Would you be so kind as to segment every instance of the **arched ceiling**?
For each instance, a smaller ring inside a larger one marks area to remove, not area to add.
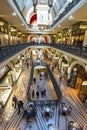
[[[32,14],[35,10],[38,10],[34,8],[37,8],[38,5],[47,5],[49,8],[49,12],[48,17],[50,17],[50,20],[49,25],[53,23],[54,21],[58,16],[61,12],[60,12],[62,8],[64,8],[65,3],[67,3],[67,0],[19,0],[21,1],[17,0],[16,1],[19,7],[23,14],[23,15],[25,18],[25,20],[28,13],[29,17],[30,18]],[[31,8],[33,7],[33,9],[31,12]],[[27,23],[30,24],[29,22]],[[27,20],[29,21],[29,19]],[[36,13],[37,15],[37,12]]]
[[[13,0],[15,1],[10,0],[11,3],[12,1],[12,4],[10,3],[12,6],[14,3],[15,9],[17,6],[17,11],[18,9],[19,13],[21,13],[23,18],[27,24],[31,31],[41,31],[46,30],[47,32],[50,28],[51,30],[51,25],[53,28],[53,25],[57,19],[64,10],[65,8],[72,0]]]
[[[24,33],[28,33],[45,34],[55,34],[65,28],[69,28],[74,24],[80,21],[87,21],[87,12],[86,14],[87,6],[87,0],[52,0],[52,7],[51,8],[51,3],[49,4],[48,3],[48,1],[51,1],[51,0],[0,0],[0,17],[6,21],[9,25],[13,26],[19,30]],[[37,3],[36,5],[40,4],[43,5],[43,10],[44,8],[45,10],[44,5],[49,5],[50,5],[50,9],[48,14],[49,18],[48,20],[50,21],[47,26],[43,26],[43,25],[39,27],[36,23],[37,23],[37,19],[32,20],[32,22],[30,22],[32,17],[33,17],[34,13],[37,15],[37,12],[34,12],[35,10],[33,5],[33,1],[36,1]],[[63,11],[65,13],[69,6],[71,7],[72,2],[73,3],[75,7],[72,8],[69,12],[69,13],[63,15],[62,19],[59,20],[60,17]],[[72,14],[73,18],[74,19],[69,19]],[[14,13],[17,15],[15,16],[11,15]],[[72,1],[71,3],[66,1]],[[77,5],[76,2],[76,1],[78,1]],[[27,15],[27,19],[26,21],[26,17]]]

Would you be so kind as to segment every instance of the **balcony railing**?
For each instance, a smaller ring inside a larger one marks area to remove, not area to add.
[[[87,59],[87,47],[82,46],[78,47],[80,46],[65,45],[63,44],[59,44],[49,43],[51,44],[47,43],[49,44],[43,43],[40,44],[36,43],[29,43],[25,44],[16,45],[8,46],[4,46],[0,47],[0,62],[1,62],[11,57],[12,56],[13,56],[24,49],[30,46],[31,48],[31,46],[35,47],[33,46],[42,47],[40,46],[52,47],[56,49],[60,49],[58,50],[62,51],[72,54],[81,58]]]
[[[28,44],[20,44],[18,45],[5,46],[1,46],[0,49],[0,62],[1,62],[12,56],[13,56],[24,49],[28,47]]]
[[[43,43],[40,44],[36,43],[31,44],[34,46],[45,46],[52,47],[56,49],[60,49],[58,50],[62,51],[75,55],[73,56],[77,56],[81,58],[87,59],[87,47],[85,46],[75,46],[71,45],[59,44],[51,43],[47,44]]]

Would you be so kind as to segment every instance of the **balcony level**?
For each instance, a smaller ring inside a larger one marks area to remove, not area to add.
[[[10,61],[19,55],[23,53],[23,51],[25,51],[29,48],[33,47],[42,48],[42,47],[45,48],[45,47],[48,48],[53,48],[57,50],[61,53],[63,53],[69,56],[85,63],[87,63],[87,47],[81,46],[81,47],[69,45],[58,44],[50,43],[49,44],[43,43],[37,44],[39,43],[27,43],[25,44],[14,45],[8,46],[1,46],[0,49],[0,66],[1,66],[7,62]]]

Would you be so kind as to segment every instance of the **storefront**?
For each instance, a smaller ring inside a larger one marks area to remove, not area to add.
[[[69,64],[65,57],[63,56],[61,60],[61,70],[64,78],[67,80],[68,74],[68,70]]]
[[[76,64],[73,68],[72,73],[71,79],[72,77],[71,83],[71,87],[75,88],[77,91],[77,93],[79,97],[82,102],[85,102],[87,93],[87,84],[85,83],[85,84],[84,86],[84,82],[86,82],[87,81],[87,72],[86,72],[84,67],[80,65]]]
[[[61,71],[62,69],[63,76],[67,81],[68,73],[68,68],[69,64],[62,64]]]
[[[16,79],[17,81],[22,71],[22,66],[20,66],[20,63],[19,63],[14,66],[16,73],[15,71],[16,75]]]
[[[54,55],[53,61],[55,66],[59,65],[58,64],[59,57],[55,56]]]
[[[83,100],[84,104],[87,98],[87,81],[83,81],[81,85],[80,90],[78,95],[82,102]]]
[[[12,91],[12,88],[16,83],[22,71],[22,66],[20,66],[20,62],[17,61],[20,61],[16,58],[18,60],[14,60],[14,65],[13,62],[9,62],[8,65],[5,66],[1,68],[0,73],[0,102],[4,107]]]
[[[12,83],[12,79],[13,78],[9,77],[8,73],[9,75],[10,70],[8,66],[5,67],[5,65],[2,69],[1,67],[0,74],[0,104],[2,104],[2,106],[6,106],[5,105],[10,95],[12,90],[12,85],[11,87]]]
[[[17,58],[12,61],[11,62],[13,66],[11,71],[14,84],[15,84],[15,83],[18,79],[22,71],[22,59],[21,61],[19,55]]]

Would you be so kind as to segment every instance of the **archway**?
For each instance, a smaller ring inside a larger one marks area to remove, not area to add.
[[[85,64],[81,63],[78,62],[80,61],[74,61],[71,65],[69,69],[70,73],[69,71],[71,80],[70,85],[71,87],[76,88],[72,91],[76,91],[75,92],[79,97],[81,100],[81,101],[85,102],[87,95],[87,73],[85,69]],[[85,81],[86,84],[84,84]]]
[[[76,61],[72,62],[73,63],[69,66],[68,71],[68,79],[70,79],[72,70],[75,65],[78,64],[82,66],[84,67],[82,68],[85,68],[85,64],[78,61]]]
[[[38,40],[39,36],[37,35],[29,35],[28,38],[28,42],[38,42]]]
[[[44,42],[46,43],[50,43],[51,41],[50,36],[48,35],[41,35],[40,38],[44,38]]]
[[[63,54],[60,56],[59,63],[59,70],[61,70],[65,79],[67,79],[68,75],[68,70],[69,64],[69,60],[68,56],[67,56]]]

